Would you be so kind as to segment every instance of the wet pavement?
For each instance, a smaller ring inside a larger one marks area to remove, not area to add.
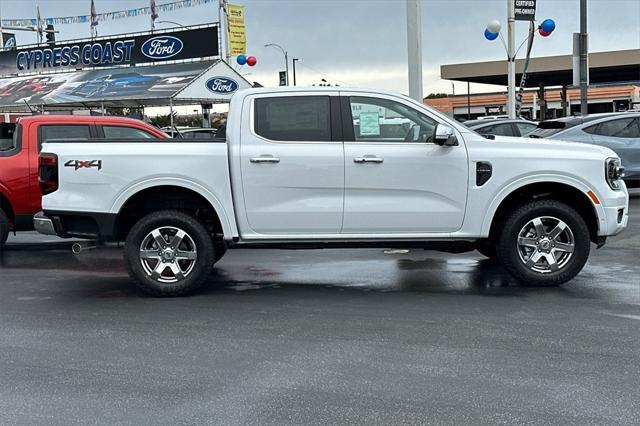
[[[238,250],[228,252],[203,290],[186,298],[158,299],[145,296],[128,281],[118,247],[102,247],[72,255],[70,243],[26,233],[12,240],[0,259],[0,423],[42,424],[107,423],[172,424],[182,423],[255,424],[418,423],[461,424],[531,423],[537,424],[637,424],[640,402],[640,197],[632,199],[630,228],[593,254],[583,273],[564,287],[544,289],[524,287],[514,283],[498,265],[474,253],[454,255],[418,250],[324,250],[320,251]]]

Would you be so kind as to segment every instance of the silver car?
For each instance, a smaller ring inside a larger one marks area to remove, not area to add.
[[[482,135],[506,136],[525,137],[535,130],[537,127],[537,123],[521,119],[486,119],[469,120],[462,123],[467,127]]]
[[[536,130],[531,133],[528,137],[554,139],[579,142],[604,146],[613,150],[622,159],[622,163],[625,168],[625,181],[628,187],[633,188],[640,187],[640,111],[632,112],[593,114],[582,117],[569,117],[541,122]]]

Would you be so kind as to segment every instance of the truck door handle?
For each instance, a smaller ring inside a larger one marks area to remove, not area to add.
[[[280,158],[271,156],[262,156],[258,157],[254,157],[250,159],[251,164],[252,163],[278,163],[280,162]]]
[[[373,156],[364,156],[362,157],[355,157],[353,161],[355,162],[353,163],[383,163],[384,159],[379,157]]]

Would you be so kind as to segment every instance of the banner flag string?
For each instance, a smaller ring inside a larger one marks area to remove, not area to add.
[[[142,16],[147,16],[152,14],[152,8],[148,6],[138,8],[115,11],[103,13],[98,13],[96,17],[97,22],[102,22]],[[175,10],[199,6],[216,2],[219,0],[180,0],[156,5],[156,13],[161,12],[171,12]],[[87,23],[91,21],[91,14],[72,16],[60,17],[52,17],[41,19],[46,25],[63,25],[70,24]],[[19,27],[34,26],[38,26],[38,18],[31,19],[2,19],[1,26],[14,26]]]

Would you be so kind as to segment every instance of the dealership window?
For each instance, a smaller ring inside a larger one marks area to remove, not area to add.
[[[418,111],[401,103],[384,99],[361,97],[350,97],[350,105],[355,141],[394,142],[432,142],[437,122],[429,117]]]
[[[255,100],[255,116],[254,129],[256,134],[270,140],[277,141],[331,141],[330,96],[290,96],[288,97],[279,97],[261,98]]]
[[[80,139],[87,139],[91,138],[90,128],[89,125],[41,125],[39,129],[39,151],[41,148],[42,144],[48,140],[57,140]]]
[[[152,138],[156,138],[153,135],[143,130],[131,127],[115,126],[103,126],[105,138],[110,139],[133,139]]]

